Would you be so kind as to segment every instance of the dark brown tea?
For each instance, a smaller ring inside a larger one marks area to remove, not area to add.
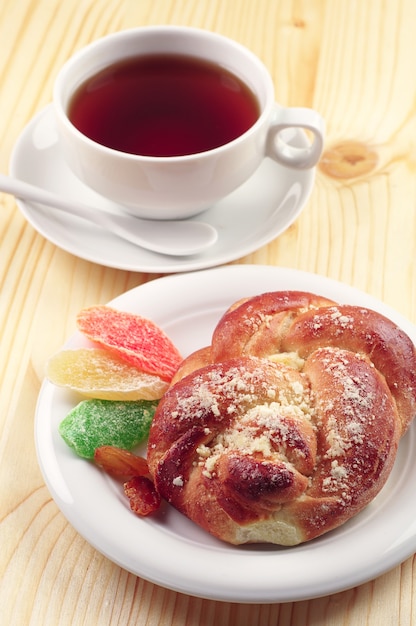
[[[69,118],[81,132],[98,143],[123,152],[157,157],[185,155],[206,151],[227,143],[241,135],[255,123],[259,116],[259,105],[255,96],[244,82],[216,64],[188,56],[164,54],[127,59],[107,68],[85,82],[74,95],[69,108]]]

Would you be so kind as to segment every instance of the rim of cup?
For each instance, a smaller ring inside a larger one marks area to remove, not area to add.
[[[58,73],[53,86],[53,101],[55,112],[62,124],[80,141],[105,153],[128,160],[160,163],[186,161],[204,157],[227,150],[230,146],[234,146],[242,142],[268,120],[272,110],[275,105],[274,88],[271,76],[264,63],[250,49],[228,37],[212,31],[186,26],[158,25],[131,28],[103,36],[75,52],[62,66]],[[70,100],[78,88],[87,80],[106,68],[120,61],[144,54],[157,54],[166,52],[200,58],[222,65],[250,87],[259,102],[260,114],[252,126],[236,138],[220,146],[204,151],[190,154],[174,156],[151,156],[129,153],[111,148],[91,139],[75,127],[68,117],[67,111]],[[257,87],[247,77],[247,73],[237,71],[235,66],[203,54],[196,51],[194,47],[187,52],[188,46],[184,45],[183,37],[187,37],[189,41],[203,40],[229,49],[251,64],[256,70]],[[154,38],[154,44],[145,50],[138,49],[134,52],[134,41]],[[166,41],[181,38],[181,44],[177,50],[166,48]],[[116,50],[117,44],[123,47],[123,40],[126,52],[118,53],[108,56],[101,54],[106,50]],[[165,37],[165,46],[157,45],[156,38]],[[259,96],[259,89],[265,91]]]

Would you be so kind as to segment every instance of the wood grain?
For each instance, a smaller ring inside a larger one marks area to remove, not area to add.
[[[277,101],[285,105],[315,107],[327,121],[326,149],[313,192],[302,216],[277,240],[236,262],[293,267],[341,280],[375,295],[416,323],[416,86],[414,66],[416,55],[416,5],[413,0],[162,0],[2,0],[0,10],[0,171],[7,172],[13,145],[26,123],[50,101],[54,78],[60,66],[76,50],[99,36],[128,27],[160,23],[193,25],[217,31],[246,44],[266,63],[275,81]],[[154,279],[156,275],[118,271],[76,259],[45,240],[24,220],[12,198],[0,193],[0,591],[1,623],[19,626],[46,625],[199,626],[322,626],[409,626],[416,623],[415,559],[411,559],[375,580],[354,589],[318,599],[285,604],[245,605],[203,600],[168,591],[125,572],[98,553],[75,532],[51,500],[38,467],[33,439],[34,410],[47,358],[62,345],[74,329],[75,313],[85,305],[105,302],[135,286]]]

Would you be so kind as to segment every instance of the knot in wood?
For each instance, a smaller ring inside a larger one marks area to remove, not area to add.
[[[376,152],[365,144],[355,141],[348,141],[334,146],[325,151],[321,159],[319,166],[322,171],[327,175],[334,178],[351,179],[366,175],[372,171],[376,166],[378,162],[378,156]]]

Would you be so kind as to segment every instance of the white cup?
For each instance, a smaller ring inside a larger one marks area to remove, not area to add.
[[[272,79],[264,64],[250,51],[233,40],[212,32],[188,27],[164,26],[150,26],[125,30],[101,38],[77,52],[62,67],[55,81],[53,99],[58,132],[63,154],[70,168],[78,178],[101,195],[125,207],[128,212],[142,218],[159,219],[181,219],[196,215],[235,190],[253,174],[266,156],[292,169],[314,168],[322,152],[324,136],[324,122],[316,111],[306,108],[285,108],[276,104]],[[188,55],[204,59],[223,66],[245,83],[254,93],[259,103],[260,115],[253,125],[237,138],[219,147],[194,154],[166,157],[143,156],[119,151],[97,143],[79,131],[68,118],[69,105],[74,94],[81,84],[108,66],[132,57],[161,53]],[[301,147],[286,142],[284,131],[288,128],[302,128],[312,132],[312,141],[306,140]]]

